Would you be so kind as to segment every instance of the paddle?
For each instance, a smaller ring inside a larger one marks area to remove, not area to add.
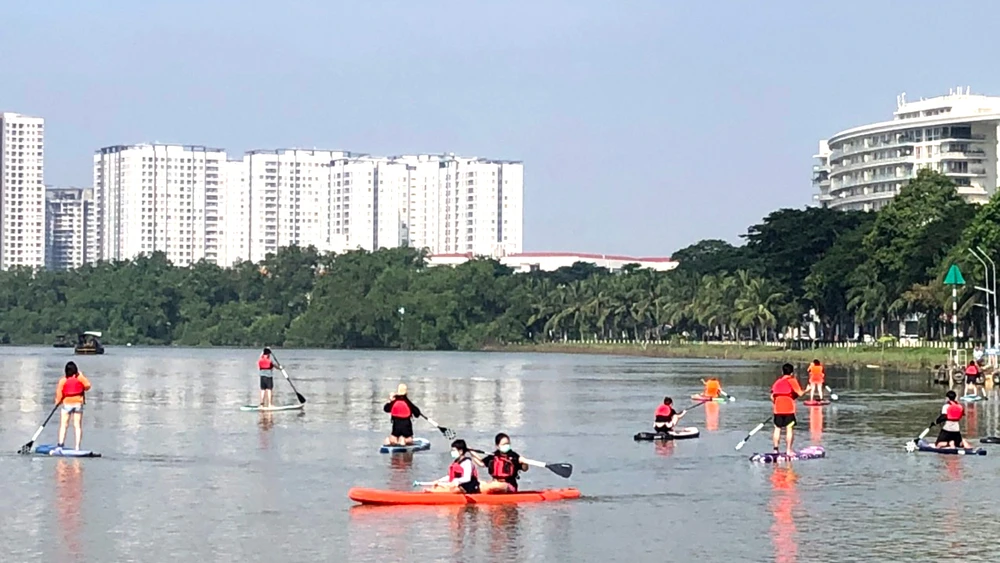
[[[825,386],[825,388],[829,395],[832,401],[837,401],[838,399],[838,395],[832,392],[831,388],[829,386]]]
[[[566,463],[555,463],[551,464],[520,457],[520,461],[528,465],[536,467],[541,467],[547,469],[563,478],[568,478],[572,475],[573,469],[572,464]],[[470,452],[481,454],[488,455],[485,451],[474,449],[469,449]]]
[[[272,356],[279,365],[279,368],[284,377],[288,382],[297,396],[298,401],[302,404],[306,403],[306,398],[302,394],[298,392],[294,385],[292,381],[285,370],[280,361],[277,361],[277,357],[272,353]]]
[[[61,404],[60,400],[52,409],[41,425],[38,428],[32,437],[30,441],[23,446],[18,450],[18,454],[25,455],[30,453],[35,440],[39,437],[44,428]]]
[[[739,450],[743,448],[749,439],[763,428],[767,422],[766,421],[759,424],[750,431],[747,436],[736,445],[735,449]]]
[[[421,413],[421,417],[437,428],[448,440],[454,440],[457,436],[454,431],[446,427],[441,426],[433,420]]]
[[[928,435],[932,428],[938,424],[936,420],[933,422],[919,434],[917,438],[907,443],[907,449],[916,448],[918,442],[924,438]]]
[[[438,482],[436,481],[413,481],[413,487],[428,486],[432,486]]]

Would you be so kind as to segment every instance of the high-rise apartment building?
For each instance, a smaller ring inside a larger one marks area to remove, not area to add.
[[[877,210],[883,207],[923,168],[938,171],[954,181],[958,194],[971,203],[985,203],[998,189],[998,128],[1000,124],[1000,97],[973,95],[966,89],[958,88],[943,96],[907,102],[904,94],[897,98],[897,108],[890,120],[844,130],[821,142],[813,170],[813,185],[818,192],[814,198],[824,207],[847,210]]]
[[[45,264],[47,268],[57,270],[75,269],[85,264],[96,262],[100,254],[100,243],[97,233],[97,217],[92,188],[62,187],[48,187],[46,191]]]
[[[323,252],[408,246],[428,249],[433,253],[469,252],[496,256],[522,251],[523,167],[521,163],[444,155],[421,155],[384,158],[341,151],[306,149],[255,150],[238,159],[227,159],[223,150],[173,145],[135,145],[103,148],[95,156],[95,190],[104,259],[121,259],[161,249],[175,263],[185,265],[203,258],[226,267],[247,259],[256,262],[288,245],[313,246]]]
[[[129,259],[138,255],[162,251],[173,264],[185,266],[202,260],[217,263],[226,244],[222,212],[225,208],[224,196],[226,185],[227,158],[224,150],[198,146],[154,144],[105,147],[94,155],[94,191],[98,215],[98,228],[102,243],[101,258],[105,260]]]
[[[43,267],[45,263],[45,193],[43,173],[44,161],[44,119],[14,113],[0,113],[0,269],[7,269],[14,266]]]
[[[345,241],[332,236],[329,228],[331,196],[331,162],[348,154],[341,151],[294,149],[276,150],[259,150],[248,152],[243,158],[241,172],[242,181],[238,189],[246,212],[239,221],[227,218],[231,236],[241,241],[246,252],[237,259],[261,260],[281,247],[293,245],[314,246],[321,251],[341,251]]]

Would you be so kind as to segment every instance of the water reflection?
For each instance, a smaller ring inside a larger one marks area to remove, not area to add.
[[[820,406],[809,407],[809,422],[810,438],[813,444],[820,444],[822,439],[824,420],[824,407]]]
[[[770,530],[771,539],[774,550],[774,560],[778,563],[795,563],[797,559],[797,532],[794,513],[799,504],[799,499],[796,482],[797,478],[792,465],[774,467],[770,477],[772,493],[769,505],[773,520]]]
[[[707,431],[717,431],[719,426],[719,417],[720,405],[713,402],[705,403],[705,426]]]
[[[258,426],[259,430],[258,435],[258,441],[259,449],[264,450],[270,449],[271,445],[271,440],[272,430],[274,426],[274,413],[270,412],[260,412],[259,415]]]
[[[56,500],[61,542],[63,549],[63,561],[78,561],[82,555],[82,541],[81,534],[83,525],[81,511],[81,504],[83,493],[83,462],[79,460],[60,458],[55,463]]]

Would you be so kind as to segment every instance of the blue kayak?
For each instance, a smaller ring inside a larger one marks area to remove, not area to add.
[[[421,438],[414,438],[412,445],[407,446],[387,445],[380,446],[380,453],[387,454],[404,453],[428,450],[430,449],[431,445],[429,440]]]
[[[101,457],[101,454],[88,450],[78,450],[64,447],[60,449],[55,445],[40,445],[35,448],[35,453],[39,455],[58,457]]]

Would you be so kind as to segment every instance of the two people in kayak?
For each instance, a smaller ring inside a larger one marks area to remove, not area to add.
[[[435,482],[427,491],[438,493],[460,493],[469,494],[482,493],[495,494],[514,493],[518,491],[518,481],[520,473],[528,470],[528,465],[522,460],[520,455],[512,450],[510,437],[504,433],[500,433],[495,436],[495,452],[482,457],[468,447],[465,440],[459,439],[451,443],[451,455],[453,459],[447,476]],[[486,468],[493,481],[480,482],[477,466]]]

